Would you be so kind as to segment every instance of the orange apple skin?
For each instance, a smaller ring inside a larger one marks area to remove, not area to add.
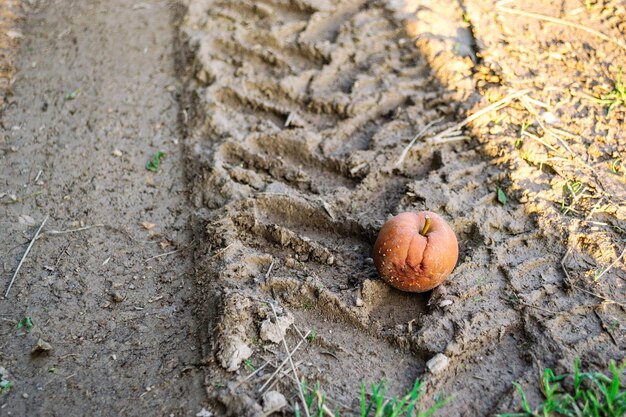
[[[374,264],[382,278],[390,285],[398,289],[409,292],[426,292],[440,285],[450,274],[454,268],[458,259],[458,242],[454,232],[442,217],[435,213],[427,211],[420,212],[404,212],[388,220],[381,229],[374,246],[373,253]],[[420,233],[425,225],[426,217],[430,218],[431,224],[424,237]]]

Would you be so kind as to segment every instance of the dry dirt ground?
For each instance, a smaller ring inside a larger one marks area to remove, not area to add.
[[[174,50],[178,9],[166,1],[129,2],[125,0],[79,1],[24,2],[21,47],[14,60],[17,72],[2,117],[0,188],[0,250],[2,261],[2,295],[37,228],[48,215],[41,239],[36,241],[7,297],[0,299],[0,361],[14,387],[0,397],[0,415],[22,416],[119,415],[194,415],[201,410],[203,398],[198,332],[201,322],[193,311],[194,284],[190,251],[148,260],[157,255],[189,246],[192,239],[178,123],[178,92]],[[159,149],[167,154],[158,173],[147,171],[144,164]],[[39,337],[51,345],[53,351],[30,354]],[[15,326],[23,317],[31,317],[34,327],[28,332]],[[72,232],[52,235],[52,230]]]
[[[476,416],[520,409],[512,382],[520,381],[533,405],[542,397],[536,379],[545,366],[563,374],[579,356],[585,369],[604,370],[610,360],[622,361],[626,347],[626,310],[624,252],[626,245],[626,104],[614,93],[620,62],[625,63],[625,8],[619,1],[527,1],[203,0],[134,2],[94,1],[25,2],[15,68],[2,120],[0,188],[2,276],[7,285],[33,235],[46,216],[50,216],[7,297],[0,300],[0,363],[15,386],[0,396],[0,415],[197,415],[269,416],[268,392],[280,392],[287,401],[275,415],[293,415],[299,399],[290,364],[273,374],[286,359],[283,334],[299,378],[321,383],[329,407],[345,415],[358,414],[359,384],[387,380],[391,395],[403,394],[417,378],[425,382],[424,408],[443,396],[455,396],[438,415]],[[449,280],[431,293],[407,294],[392,289],[380,280],[369,255],[379,228],[389,216],[405,210],[435,210],[448,220],[460,239],[460,261]],[[158,173],[146,171],[145,162],[159,149],[167,154]],[[441,353],[450,361],[436,373],[428,369],[426,362]],[[51,352],[30,353],[39,338],[53,346]],[[17,322],[30,316],[35,326],[27,333]],[[608,113],[610,96],[618,100]]]

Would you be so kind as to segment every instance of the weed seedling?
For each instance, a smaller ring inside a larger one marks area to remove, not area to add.
[[[312,329],[308,336],[306,338],[310,344],[311,343],[316,340],[317,334],[317,333],[315,329]]]
[[[13,384],[11,381],[2,379],[4,380],[0,380],[0,394],[2,394],[9,391],[13,386]]]
[[[244,363],[246,368],[251,372],[254,372],[256,369],[254,365],[252,363],[250,359],[246,359]]]
[[[34,325],[31,317],[27,316],[23,318],[22,318],[17,325],[16,329],[18,330],[22,328],[24,328],[28,333],[34,326]]]
[[[528,128],[529,127],[531,126],[531,123],[523,122],[520,128],[520,132],[518,137],[515,142],[515,147],[516,149],[520,149],[523,143],[523,139],[524,134]]]
[[[504,205],[507,203],[507,197],[503,190],[499,187],[497,187],[496,193],[498,202],[499,202]]]
[[[417,408],[417,404],[424,394],[423,384],[419,380],[415,381],[413,388],[403,397],[387,397],[387,383],[383,380],[377,384],[371,384],[371,393],[366,393],[366,384],[361,384],[360,395],[360,417],[432,417],[436,411],[445,405],[451,399],[435,397],[435,405],[422,412]],[[328,401],[318,381],[313,387],[308,387],[304,379],[301,384],[302,390],[305,394],[305,405],[312,417],[340,417],[339,410],[331,411],[327,405]],[[295,417],[301,417],[302,415],[298,404],[295,404]]]
[[[0,395],[4,393],[9,391],[13,386],[13,384],[8,378],[8,373],[5,368],[1,367],[0,368]]]
[[[153,156],[150,161],[147,162],[145,166],[147,170],[151,171],[152,172],[158,172],[161,163],[166,154],[165,153],[161,151],[157,151]]]
[[[626,415],[626,390],[621,385],[621,379],[625,372],[626,362],[622,363],[619,367],[613,362],[609,363],[610,377],[600,372],[581,373],[578,358],[574,363],[574,374],[557,375],[549,368],[545,369],[544,373],[540,379],[540,388],[546,400],[533,409],[530,405],[521,385],[515,382],[513,383],[521,397],[521,408],[522,412],[499,414],[499,417],[569,416],[593,417],[597,416],[616,417]],[[564,388],[566,381],[568,389]]]
[[[561,210],[563,211],[571,209],[571,205],[566,207],[566,201],[569,197],[573,203],[577,196],[582,192],[583,188],[583,184],[579,181],[567,180],[563,186],[563,197],[561,206]]]
[[[609,115],[614,108],[620,105],[626,105],[626,87],[622,81],[622,67],[619,65],[617,78],[615,82],[613,90],[609,94],[602,97],[603,102],[608,105],[607,115]]]
[[[450,399],[440,399],[431,407],[423,412],[416,408],[417,403],[424,394],[423,384],[417,379],[411,391],[401,398],[393,397],[386,400],[386,383],[383,379],[380,383],[371,385],[371,391],[370,400],[366,399],[365,384],[361,384],[361,417],[369,417],[371,414],[375,417],[396,417],[417,415],[419,417],[431,417],[440,408],[447,403]]]
[[[64,96],[64,100],[69,101],[76,99],[79,94],[80,90],[81,89],[77,88],[72,91],[68,93]]]
[[[611,162],[610,167],[611,172],[616,175],[619,175],[620,167],[622,160],[621,158],[616,158]]]

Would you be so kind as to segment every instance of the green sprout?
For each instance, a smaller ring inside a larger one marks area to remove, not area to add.
[[[618,157],[611,162],[610,167],[612,173],[618,175],[619,175],[620,168],[621,162],[622,164],[622,159]]]
[[[616,417],[626,415],[626,391],[621,384],[621,379],[625,372],[626,362],[622,363],[619,367],[612,360],[609,365],[610,377],[601,372],[593,372],[581,373],[578,358],[574,362],[574,374],[557,375],[549,368],[545,369],[544,373],[540,379],[540,389],[545,399],[541,404],[534,408],[530,406],[526,395],[519,383],[513,383],[521,397],[521,412],[499,414],[498,417],[578,416],[585,417],[593,417],[597,416]]]
[[[157,151],[153,156],[150,161],[147,162],[145,166],[147,170],[151,171],[152,172],[158,172],[161,163],[166,154],[165,153],[161,151]]]
[[[507,197],[503,190],[499,187],[497,187],[496,193],[498,202],[499,202],[504,205],[507,203]]]
[[[602,99],[598,101],[603,104],[608,105],[607,116],[611,113],[614,108],[620,105],[626,105],[626,85],[622,81],[622,66],[619,66],[618,73],[614,86],[613,90],[609,94],[602,96]]]
[[[64,100],[68,101],[76,99],[80,92],[80,89],[78,88],[75,89],[69,92],[64,96]]]
[[[425,394],[422,382],[416,380],[411,390],[405,395],[401,397],[387,397],[387,382],[383,380],[376,384],[371,384],[371,393],[366,392],[366,385],[362,383],[360,390],[360,417],[432,417],[436,411],[445,405],[451,399],[435,397],[435,405],[421,412],[416,404]],[[339,410],[332,411],[327,407],[328,400],[318,381],[313,387],[308,387],[304,379],[301,384],[301,388],[304,395],[304,401],[309,413],[313,417],[331,416],[340,417]],[[296,404],[295,411],[296,417],[302,416],[298,403]]]
[[[252,363],[250,359],[246,359],[244,363],[246,368],[251,372],[254,372],[256,369],[254,365]]]
[[[24,328],[28,333],[34,326],[34,325],[31,317],[27,316],[23,318],[22,318],[17,325],[17,330]]]
[[[13,384],[11,381],[4,379],[2,380],[0,380],[0,394],[2,394],[9,391],[13,386]]]
[[[583,184],[579,181],[568,180],[563,186],[563,197],[561,207],[561,211],[566,210],[566,199],[570,196],[573,202],[577,195],[582,192],[583,188]]]
[[[309,341],[307,342],[311,342],[315,341],[315,340],[317,336],[317,331],[315,329],[311,330],[311,331],[306,338]]]
[[[518,137],[515,142],[515,147],[516,149],[520,149],[523,143],[523,139],[524,134],[531,125],[531,123],[525,122],[523,122],[521,127],[520,128],[519,136]]]

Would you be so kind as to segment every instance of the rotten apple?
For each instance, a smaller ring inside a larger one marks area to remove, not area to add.
[[[404,212],[388,220],[383,226],[374,245],[373,256],[375,265],[379,273],[386,282],[397,289],[410,292],[424,292],[432,289],[439,285],[450,275],[456,264],[458,257],[458,242],[454,232],[442,217],[435,213],[427,211],[421,212]]]

